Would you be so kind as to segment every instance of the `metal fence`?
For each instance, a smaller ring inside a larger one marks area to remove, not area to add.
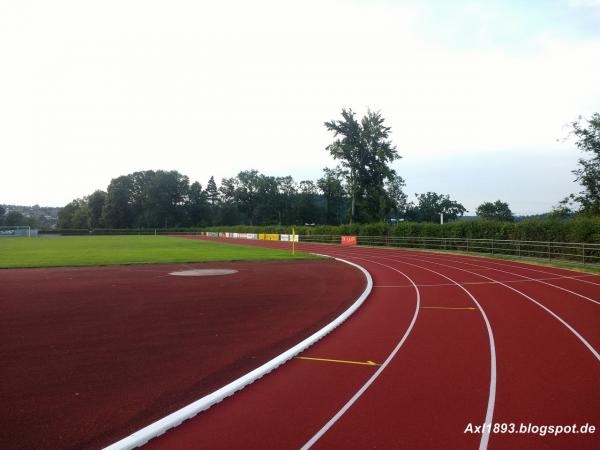
[[[573,262],[585,265],[600,264],[600,244],[565,242],[552,242],[482,239],[452,238],[418,237],[368,236],[357,236],[358,245],[447,250],[510,256],[519,258],[524,257]],[[340,243],[340,235],[301,235],[300,242]]]

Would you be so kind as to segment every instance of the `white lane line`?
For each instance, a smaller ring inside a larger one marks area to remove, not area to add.
[[[584,299],[596,304],[600,305],[600,301],[598,301],[586,296],[562,287],[545,281],[541,279],[537,279],[533,278],[523,275],[492,267],[486,267],[484,268],[504,273],[511,275],[518,276],[526,279],[526,280],[538,282],[561,290],[567,292]],[[432,259],[449,261],[476,267],[483,267],[477,264],[465,262],[462,260],[458,260],[449,258],[431,257]],[[405,256],[407,257],[416,259],[420,261],[428,261],[428,260],[414,256]]]
[[[448,254],[448,256],[456,256],[462,260],[468,258],[479,259],[483,262],[512,268],[533,271],[550,275],[560,275],[556,272],[552,272],[545,270],[535,269],[529,266],[528,264],[515,262],[514,264],[502,263],[495,261],[485,257],[472,256],[466,255],[464,256],[456,254]],[[442,257],[446,255],[424,251],[420,252],[411,251],[411,249],[406,248],[384,247],[360,246],[357,248],[381,249],[381,251],[395,252],[402,251],[406,257],[410,256],[415,257],[421,256]],[[598,277],[598,274],[589,273],[579,274],[581,272],[577,272],[566,268],[558,268],[561,270],[572,273],[578,273],[578,275],[574,275],[570,276],[564,275],[554,278],[548,278],[549,280],[554,279],[571,279],[594,285],[600,286],[600,283],[583,279],[587,277]],[[340,245],[332,244],[338,246]]]
[[[482,259],[488,264],[493,264],[501,266],[510,268],[526,270],[551,275],[559,275],[558,273],[545,270],[535,269],[530,267],[526,265],[501,263],[495,261],[491,261],[487,259]],[[591,273],[585,273],[587,274],[575,275],[571,276],[563,275],[555,279],[572,279],[586,283],[600,286],[600,283],[595,282],[588,280],[582,279],[586,277],[599,276]],[[567,269],[560,269],[564,270],[572,272],[571,270]],[[429,255],[434,255],[430,253],[426,253]]]
[[[471,293],[459,283],[449,277],[429,268],[414,264],[402,262],[404,264],[410,265],[436,274],[450,281],[454,287],[454,285],[462,289],[471,299],[477,307],[483,318],[488,334],[490,353],[490,383],[488,399],[484,424],[485,424],[480,443],[479,449],[483,450],[487,449],[493,417],[496,393],[497,368],[495,344],[492,329],[490,323],[484,310]],[[408,279],[414,286],[419,297],[418,286],[404,273],[387,265],[370,260],[362,257],[356,256],[356,252],[352,252],[352,257],[384,266],[396,271],[400,273]],[[395,261],[395,260],[378,255],[371,254],[370,257],[375,257]],[[302,449],[307,449],[311,446],[306,447],[307,443]],[[348,254],[342,253],[346,257],[350,257]],[[387,357],[386,364],[391,358]],[[372,378],[376,378],[377,372]],[[383,365],[380,369],[384,369]],[[332,423],[327,430],[331,427]],[[416,319],[416,313],[414,319]]]
[[[163,434],[170,429],[179,425],[184,421],[194,417],[199,413],[204,411],[252,383],[294,357],[318,341],[344,322],[349,317],[362,305],[369,295],[372,289],[372,277],[366,269],[352,262],[339,258],[335,259],[357,268],[363,273],[367,281],[367,285],[365,289],[355,302],[339,316],[327,325],[293,347],[264,364],[212,393],[205,396],[132,434],[105,448],[105,450],[113,450],[132,449],[145,444],[150,440]]]
[[[588,341],[569,324],[554,312],[539,302],[523,292],[497,280],[497,284],[501,285],[521,295],[543,309],[564,325],[569,330],[585,345],[596,358],[600,362],[600,355]],[[419,261],[459,270],[477,275],[481,277],[493,280],[492,278],[482,275],[478,273],[448,265],[429,260],[420,259]],[[384,258],[408,264],[403,259]]]
[[[532,281],[539,282],[547,281],[552,280],[565,279],[565,277],[560,277],[546,278],[536,279],[525,277],[525,279],[521,278],[516,280],[504,280],[503,283],[527,283]],[[498,281],[468,281],[466,282],[459,282],[458,284],[465,286],[472,285],[498,284]],[[418,284],[418,287],[433,287],[454,286],[454,283],[439,283],[435,284]],[[411,285],[375,285],[374,288],[392,288],[411,287]],[[410,257],[418,261],[426,261],[424,258]],[[524,276],[516,274],[518,276],[524,277]],[[492,270],[499,270],[497,269],[489,269]],[[407,258],[410,256],[406,256]]]
[[[547,307],[523,292],[502,282],[476,272],[471,271],[453,266],[436,262],[430,259],[420,258],[413,256],[406,256],[398,255],[394,258],[378,256],[382,258],[393,261],[402,262],[406,263],[405,259],[397,259],[400,258],[408,258],[412,260],[416,259],[418,261],[441,266],[473,274],[483,278],[487,279],[505,287],[521,295],[532,302],[537,305],[551,315],[566,327],[580,342],[586,346],[598,361],[600,361],[600,355],[596,349],[578,332],[569,324],[563,319]],[[443,260],[448,260],[444,258],[440,258]],[[450,261],[455,261],[450,258],[449,257]],[[375,256],[372,253],[371,256]]]
[[[310,448],[328,431],[363,394],[379,376],[388,365],[398,352],[406,340],[412,330],[417,318],[420,306],[420,292],[414,281],[402,272],[390,266],[361,258],[359,258],[391,269],[399,273],[408,279],[416,291],[416,302],[415,311],[408,327],[401,339],[386,359],[377,370],[367,381],[329,421],[314,435],[302,446],[301,450],[306,450]]]

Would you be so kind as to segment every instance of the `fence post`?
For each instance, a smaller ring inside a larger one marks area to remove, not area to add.
[[[520,246],[520,242],[519,240],[517,244],[518,252],[518,256],[520,259],[521,255]]]
[[[470,241],[467,237],[466,242],[466,244],[467,252],[469,252],[469,243]]]
[[[585,243],[582,243],[582,263],[584,267],[586,263],[585,260]]]
[[[494,241],[493,239],[491,240],[492,246],[492,255],[494,255]]]
[[[550,262],[551,260],[551,244],[549,241],[548,246],[548,258]]]

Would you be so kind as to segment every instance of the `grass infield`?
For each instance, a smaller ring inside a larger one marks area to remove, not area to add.
[[[54,267],[65,266],[85,266],[127,264],[202,262],[207,261],[252,261],[318,258],[316,256],[298,252],[293,257],[290,251],[186,239],[164,236],[86,236],[84,237],[40,237],[36,238],[12,237],[0,237],[0,268]]]

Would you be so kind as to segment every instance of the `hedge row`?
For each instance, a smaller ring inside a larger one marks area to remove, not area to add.
[[[433,237],[510,240],[600,243],[600,217],[580,217],[573,220],[545,220],[537,219],[513,223],[483,220],[457,221],[445,224],[405,222],[394,225],[384,223],[360,224],[333,226],[329,225],[303,226],[296,227],[296,233],[302,235],[349,235],[372,236],[421,237]],[[181,228],[157,229],[157,233],[188,233],[202,231],[217,231],[251,233],[270,233],[287,234],[291,233],[291,226],[224,226],[204,228]],[[40,234],[85,235],[142,234],[155,234],[155,229],[98,229],[90,230],[68,229],[40,230]]]
[[[383,223],[343,225],[337,226],[322,225],[312,226],[296,226],[296,233],[302,235],[348,235],[371,236],[424,237],[447,237],[477,239],[515,240],[536,241],[600,243],[600,217],[580,217],[570,221],[558,220],[529,220],[515,223],[483,220],[457,221],[445,224],[404,222],[394,225]],[[269,233],[290,234],[291,226],[230,226],[228,227],[211,227],[204,230],[249,233]]]

